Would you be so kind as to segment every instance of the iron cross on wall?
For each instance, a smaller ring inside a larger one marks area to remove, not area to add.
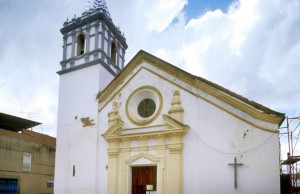
[[[234,186],[236,190],[237,187],[237,167],[240,166],[245,165],[241,163],[237,163],[237,161],[236,156],[234,159],[234,163],[230,163],[227,165],[235,167],[234,168]]]

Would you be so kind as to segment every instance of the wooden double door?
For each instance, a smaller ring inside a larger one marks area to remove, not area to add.
[[[157,167],[155,166],[141,166],[139,167],[132,167],[132,194],[146,194],[147,191],[149,191],[148,193],[152,193],[151,191],[156,191],[157,177]]]

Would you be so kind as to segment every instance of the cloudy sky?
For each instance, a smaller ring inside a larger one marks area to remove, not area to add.
[[[300,0],[294,0],[166,0],[107,0],[107,5],[114,23],[124,32],[129,46],[126,55],[126,63],[141,49],[151,53],[191,73],[205,78],[272,109],[284,113],[289,117],[300,116]],[[60,68],[59,62],[62,58],[62,36],[59,31],[65,19],[81,15],[87,5],[87,0],[0,0],[0,35],[1,39],[0,54],[0,112],[6,113],[38,121],[44,123],[33,130],[56,136],[56,121],[59,77],[56,73]]]

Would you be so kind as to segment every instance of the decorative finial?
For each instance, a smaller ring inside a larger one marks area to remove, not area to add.
[[[120,118],[118,104],[115,100],[113,103],[111,112],[108,113],[108,116],[109,120],[108,118],[109,123],[109,127],[113,126],[116,123],[121,120]]]
[[[181,107],[181,103],[180,92],[177,90],[175,90],[173,96],[172,102],[171,104],[171,108],[168,113],[169,113],[170,116],[177,120],[182,122],[183,120],[183,114],[184,110],[182,106]]]
[[[67,25],[68,21],[68,16],[66,20],[63,25],[63,26]]]

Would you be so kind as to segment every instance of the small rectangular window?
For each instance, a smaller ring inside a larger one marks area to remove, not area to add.
[[[23,153],[23,171],[27,171],[27,172],[31,171],[31,164],[32,158],[32,154],[28,153]]]
[[[47,188],[54,188],[54,184],[53,181],[48,181],[47,184]]]

